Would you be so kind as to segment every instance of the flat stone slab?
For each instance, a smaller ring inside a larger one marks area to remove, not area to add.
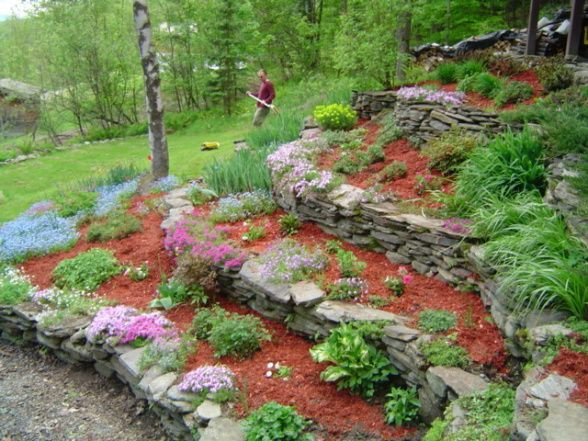
[[[63,338],[67,338],[71,336],[76,333],[80,329],[85,328],[89,325],[91,321],[91,317],[76,317],[69,319],[63,321],[63,322],[56,325],[45,327],[37,326],[38,330],[45,335],[51,337]]]
[[[555,399],[561,399],[565,400],[568,399],[571,393],[576,387],[575,382],[566,377],[555,374],[551,374],[545,379],[531,387],[529,391],[532,396],[547,401]]]
[[[429,384],[434,393],[441,397],[445,396],[448,388],[452,391],[459,397],[469,395],[476,392],[480,392],[484,390],[488,387],[488,383],[478,376],[467,372],[461,369],[453,367],[433,366],[428,369],[426,373],[426,377]]]
[[[165,200],[169,199],[182,198],[186,196],[187,196],[189,189],[188,187],[181,187],[183,188],[178,188],[171,191],[166,195]]]
[[[220,417],[222,413],[221,405],[210,400],[206,399],[196,408],[196,413],[200,420],[207,422],[213,419]]]
[[[43,311],[40,306],[30,302],[27,302],[16,305],[12,307],[13,312],[18,316],[30,322],[36,322],[36,316]]]
[[[331,202],[340,207],[348,210],[352,210],[358,207],[362,199],[365,192],[361,189],[347,184],[343,184],[328,193],[327,197]]]
[[[393,325],[391,326],[387,326],[383,329],[383,333],[390,338],[401,341],[405,342],[409,342],[414,340],[418,338],[422,333],[418,330],[399,325]]]
[[[244,430],[239,422],[229,418],[222,417],[211,420],[207,428],[202,431],[202,435],[199,441],[244,441],[245,437]]]
[[[545,344],[550,337],[560,334],[566,336],[570,335],[572,332],[571,330],[565,327],[560,324],[549,324],[551,325],[546,325],[534,327],[529,330],[532,340],[537,344]]]
[[[316,285],[315,283],[306,281],[302,281],[292,285],[289,290],[292,299],[296,305],[306,306],[318,303],[321,300],[325,297],[325,292]]]
[[[192,205],[188,206],[185,206],[177,208],[172,208],[169,213],[170,218],[171,217],[180,217],[193,211],[193,209]]]
[[[180,208],[187,207],[192,208],[192,206],[191,202],[186,199],[182,198],[165,198],[165,203],[171,208]]]
[[[156,365],[146,370],[141,380],[138,384],[138,388],[146,392],[150,383],[157,378],[161,376],[165,373],[159,366]]]
[[[540,441],[584,441],[588,439],[588,408],[572,402],[556,399],[549,402],[549,413],[547,417],[537,425],[536,430],[539,437]]]
[[[251,286],[253,290],[265,295],[276,301],[276,302],[286,304],[291,300],[291,293],[289,287],[289,285],[272,283],[268,281],[261,275],[258,263],[253,260],[248,260],[243,265],[239,273],[243,281],[247,284]]]
[[[121,365],[125,367],[130,375],[135,378],[139,379],[141,376],[141,371],[139,368],[139,362],[142,355],[145,351],[147,347],[143,347],[134,349],[120,356],[120,361]]]
[[[158,400],[173,384],[176,380],[178,376],[174,373],[170,372],[160,376],[156,378],[150,382],[147,388],[147,392],[152,396],[154,400]]]
[[[389,321],[395,324],[403,324],[407,322],[408,318],[387,312],[359,305],[336,301],[325,301],[316,307],[312,314],[326,319],[332,322],[338,323],[356,321],[378,321],[380,320]]]

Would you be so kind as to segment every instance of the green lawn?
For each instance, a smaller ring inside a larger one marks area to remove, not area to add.
[[[28,208],[32,203],[51,197],[58,187],[74,184],[81,179],[99,175],[115,165],[123,163],[132,163],[142,168],[148,168],[150,164],[147,158],[149,151],[147,136],[141,136],[118,141],[94,144],[70,150],[57,152],[47,156],[12,165],[0,166],[0,190],[6,199],[0,198],[0,222],[12,219]],[[225,119],[218,121],[201,121],[189,128],[168,136],[168,141],[170,160],[170,173],[186,179],[198,176],[204,164],[215,158],[225,157],[233,153],[233,141],[245,137],[251,128],[248,115],[239,118]],[[217,141],[221,143],[220,150],[204,152],[200,151],[200,144],[204,141]]]

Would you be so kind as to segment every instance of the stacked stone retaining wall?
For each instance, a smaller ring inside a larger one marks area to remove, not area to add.
[[[404,131],[406,135],[420,142],[425,142],[447,131],[452,127],[458,127],[466,131],[476,133],[498,133],[504,129],[504,125],[499,121],[496,113],[488,112],[468,105],[452,106],[413,100],[409,101],[398,98],[395,91],[384,91],[380,92],[354,92],[352,96],[352,106],[357,112],[361,118],[372,118],[384,110],[388,110],[393,113],[396,125]]]

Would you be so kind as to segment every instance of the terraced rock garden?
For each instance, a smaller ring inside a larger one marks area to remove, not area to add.
[[[420,85],[391,92],[355,94],[355,111],[344,105],[320,106],[297,140],[277,147],[267,158],[272,188],[221,195],[200,183],[181,184],[173,177],[152,183],[135,168],[122,167],[55,200],[36,204],[18,218],[0,226],[0,328],[5,339],[40,343],[68,363],[91,363],[100,374],[126,382],[137,397],[148,400],[173,439],[230,440],[476,440],[579,439],[586,433],[588,384],[588,281],[586,244],[583,240],[583,167],[560,158],[586,155],[585,114],[587,89],[571,88],[545,95],[545,75],[519,71],[508,83],[465,63],[439,67],[439,80],[470,93],[492,82],[499,90],[492,95],[499,112],[487,112],[482,98],[455,92],[452,86],[433,91]],[[562,182],[578,203],[561,207]],[[524,102],[512,110],[510,101]]]

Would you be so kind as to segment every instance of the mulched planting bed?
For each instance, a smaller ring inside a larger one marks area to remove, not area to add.
[[[562,348],[559,353],[553,361],[548,367],[548,371],[570,378],[576,383],[577,387],[571,394],[570,399],[575,402],[588,407],[588,354],[575,352],[567,348]]]
[[[272,341],[263,344],[262,349],[250,360],[215,359],[209,344],[200,342],[197,353],[190,357],[187,369],[220,362],[227,365],[237,373],[243,389],[247,391],[248,406],[255,408],[270,400],[295,405],[301,414],[319,423],[335,439],[355,428],[391,439],[398,439],[409,435],[414,429],[385,425],[381,403],[371,404],[344,391],[337,392],[335,385],[321,381],[319,375],[325,366],[313,362],[308,352],[312,343],[289,332],[284,325],[262,319],[273,336]],[[492,372],[503,372],[506,356],[503,340],[496,326],[491,323],[479,297],[472,293],[461,293],[439,280],[424,277],[408,269],[413,279],[402,296],[396,297],[390,294],[383,282],[385,275],[397,275],[400,267],[388,261],[383,254],[343,244],[343,248],[354,253],[358,259],[368,264],[362,276],[369,284],[369,294],[389,298],[392,304],[381,309],[411,317],[416,321],[419,312],[425,309],[443,309],[454,312],[458,319],[458,326],[448,332],[457,332],[457,343],[465,348],[474,362],[485,365]],[[32,259],[24,263],[23,267],[41,289],[51,287],[51,271],[63,258],[70,258],[95,246],[111,249],[122,263],[138,266],[147,260],[151,269],[148,278],[137,283],[122,275],[116,276],[101,286],[97,292],[101,296],[138,308],[146,308],[152,299],[163,274],[170,275],[174,263],[163,247],[163,234],[160,228],[162,216],[154,210],[142,217],[143,230],[126,238],[97,244],[87,242],[84,234],[87,227],[81,229],[81,238],[73,248],[67,251]],[[263,252],[273,242],[284,237],[280,231],[279,220],[285,213],[278,211],[272,214],[241,222],[219,224],[228,227],[228,235],[243,248],[255,254]],[[289,237],[309,246],[324,246],[327,240],[336,239],[313,224],[305,222],[296,234]],[[182,331],[188,328],[194,315],[194,306],[181,305],[165,313]],[[293,368],[293,376],[287,380],[265,377],[266,367],[269,362],[277,362]],[[241,238],[251,225],[265,225],[265,238],[252,242],[245,242]],[[324,276],[325,283],[332,283],[341,276],[334,256],[329,255],[329,265]],[[225,309],[243,314],[253,312],[218,296],[213,296]],[[204,217],[209,213],[211,205],[195,208],[194,215]],[[133,207],[154,196],[133,198]],[[367,295],[363,295],[358,303],[368,304]],[[243,414],[246,410],[240,404],[238,411]]]
[[[442,176],[441,172],[428,167],[429,159],[420,153],[419,149],[408,140],[402,139],[393,142],[383,147],[385,160],[372,164],[362,171],[345,177],[346,183],[363,189],[367,189],[377,183],[370,178],[395,161],[403,161],[407,167],[407,176],[390,181],[382,182],[381,192],[393,192],[397,198],[411,201],[418,205],[423,202],[423,196],[418,194],[415,188],[417,175],[425,176],[429,174],[438,177]],[[320,169],[331,170],[335,162],[341,157],[342,150],[339,146],[324,153],[319,157],[317,165]],[[374,122],[362,122],[358,126],[367,130],[361,149],[364,151],[375,142],[380,126]],[[448,180],[442,187],[442,191],[449,194],[452,190],[452,183]],[[428,206],[438,205],[427,203]]]
[[[368,295],[375,295],[391,300],[391,305],[379,309],[411,317],[416,320],[418,313],[426,309],[441,309],[454,312],[458,320],[458,325],[454,330],[458,335],[458,343],[466,349],[474,362],[487,366],[498,372],[504,372],[505,368],[506,353],[503,339],[498,328],[491,322],[490,315],[485,309],[479,296],[470,292],[460,292],[440,280],[426,277],[415,272],[409,267],[405,267],[413,278],[403,294],[397,297],[390,293],[383,280],[387,275],[396,276],[401,266],[391,263],[384,254],[356,247],[343,242],[343,248],[354,253],[359,260],[367,263],[367,267],[360,277],[368,282],[369,292],[358,299],[359,303],[368,305]],[[247,224],[241,222],[220,224],[229,228],[229,238],[239,242],[244,249],[253,250],[258,253],[263,251],[270,244],[283,237],[279,229],[278,219],[283,214],[279,213],[254,219]],[[290,237],[311,247],[318,246],[324,249],[325,243],[337,238],[324,232],[313,223],[304,223],[298,232]],[[251,243],[244,242],[240,239],[248,229],[249,225],[265,225],[266,235],[262,240]],[[341,277],[335,256],[328,254],[329,264],[325,274],[325,282],[332,283]]]

